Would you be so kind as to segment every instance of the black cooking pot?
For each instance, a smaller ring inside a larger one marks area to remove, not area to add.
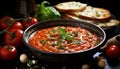
[[[57,19],[44,21],[40,22],[37,24],[35,24],[29,27],[24,31],[23,36],[23,40],[24,44],[28,47],[31,53],[38,58],[42,60],[44,60],[48,62],[63,63],[79,62],[82,62],[90,57],[91,57],[97,52],[104,42],[106,38],[106,35],[103,29],[91,23],[81,21],[70,19],[64,19],[60,18],[62,19]],[[42,51],[35,48],[29,45],[28,41],[31,35],[38,30],[46,28],[52,27],[55,26],[68,26],[81,27],[86,29],[96,34],[97,34],[100,39],[100,43],[98,45],[94,47],[81,52],[65,53],[55,53]]]

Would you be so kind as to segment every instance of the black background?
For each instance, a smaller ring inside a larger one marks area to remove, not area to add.
[[[79,1],[83,3],[87,3],[87,4],[92,6],[104,8],[110,10],[111,13],[115,15],[117,19],[120,19],[120,9],[119,5],[120,7],[118,0],[77,0],[75,1]],[[12,16],[17,15],[18,11],[18,9],[17,11],[20,0],[0,0],[0,17],[7,15],[8,15]],[[68,1],[73,1],[71,0],[45,0],[49,2],[50,2],[51,5],[54,5],[58,3]],[[36,3],[39,3],[44,0],[35,0]],[[29,1],[31,0],[27,0]]]

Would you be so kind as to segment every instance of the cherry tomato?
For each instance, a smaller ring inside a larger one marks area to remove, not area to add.
[[[4,45],[1,49],[0,54],[1,52],[1,58],[7,61],[15,59],[17,55],[17,50],[14,46],[8,45]]]
[[[106,56],[109,58],[117,58],[119,56],[120,52],[120,51],[119,47],[115,45],[111,45],[111,47],[110,45],[106,51]]]
[[[22,21],[22,23],[24,27],[24,29],[25,29],[31,25],[39,22],[38,21],[36,18],[32,17],[28,17]]]
[[[4,29],[8,28],[13,24],[14,18],[7,16],[6,16],[0,19],[0,30],[4,30]]]
[[[9,31],[5,33],[4,38],[5,44],[10,45],[12,45],[16,47],[20,47],[23,46],[22,38],[23,30],[19,29],[10,29]]]
[[[23,30],[23,26],[20,22],[16,21],[12,26],[12,28],[19,29]]]

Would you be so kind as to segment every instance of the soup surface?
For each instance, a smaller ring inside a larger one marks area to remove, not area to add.
[[[39,30],[34,33],[30,38],[29,40],[29,44],[35,48],[39,49],[40,50],[49,52],[62,53],[67,53],[74,52],[83,51],[91,48],[95,46],[100,42],[99,37],[95,34],[83,28],[79,27],[75,27],[67,26],[69,27],[61,26],[55,26],[57,27],[52,27],[44,29]]]

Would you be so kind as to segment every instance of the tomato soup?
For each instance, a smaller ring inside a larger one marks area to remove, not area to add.
[[[48,52],[61,53],[68,53],[82,51],[89,49],[97,45],[100,41],[99,37],[94,33],[90,32],[90,31],[80,27],[62,26],[55,26],[57,27],[53,27],[42,29],[37,31],[30,37],[29,41],[28,41],[30,45],[37,49]]]

